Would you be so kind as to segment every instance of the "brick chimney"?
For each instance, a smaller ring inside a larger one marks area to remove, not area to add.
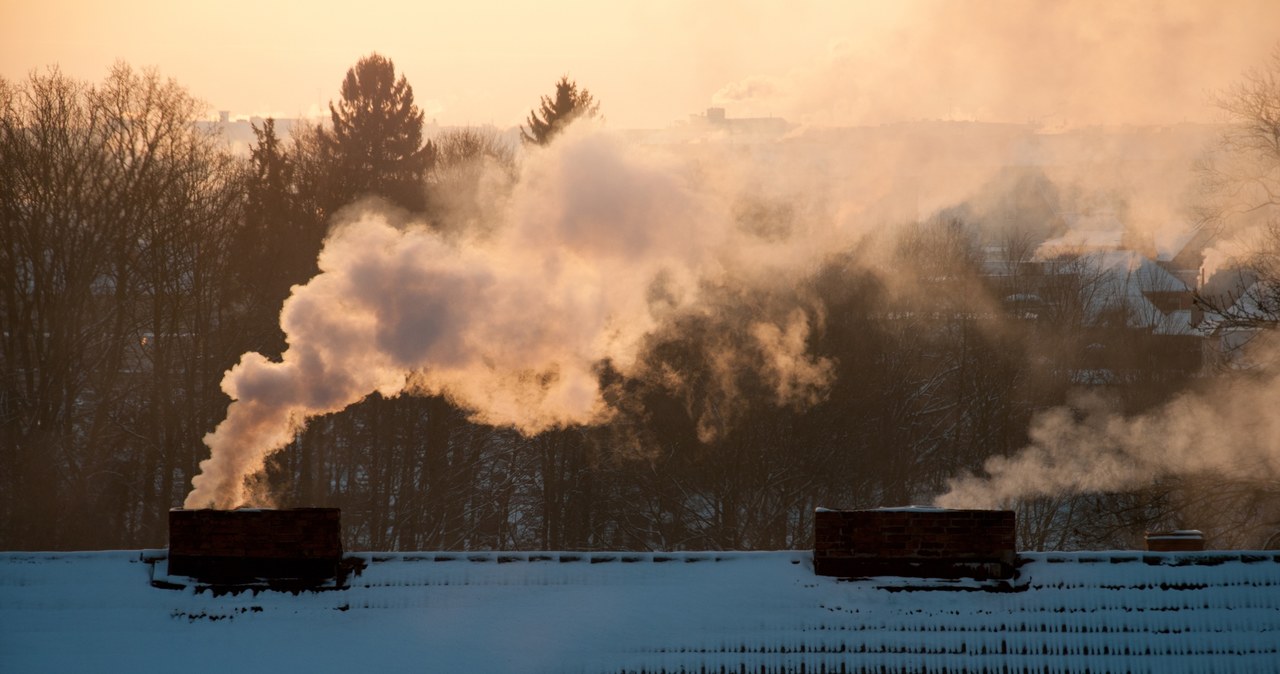
[[[173,508],[169,515],[169,544],[168,573],[213,583],[243,583],[263,579],[294,579],[308,581],[321,581],[336,576],[342,552],[339,508],[299,508],[293,509],[186,510]]]
[[[957,510],[914,506],[871,510],[815,510],[814,573],[826,576],[857,577],[884,575],[947,578],[1009,578],[1013,576],[1016,551],[1015,516],[1013,511],[981,510]]]
[[[1146,547],[1147,551],[1166,552],[1201,551],[1205,550],[1204,535],[1200,530],[1177,530],[1165,532],[1146,532]]]

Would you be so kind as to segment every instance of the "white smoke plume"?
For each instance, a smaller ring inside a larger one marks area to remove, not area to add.
[[[861,243],[860,263],[884,278],[888,291],[913,282],[909,271],[885,266],[895,224],[912,223],[974,195],[1017,156],[1021,143],[928,142],[934,160],[921,165],[921,137],[932,137],[928,126],[832,143],[823,135],[750,148],[698,144],[668,149],[644,148],[590,126],[577,126],[551,146],[526,155],[512,189],[485,189],[490,208],[467,231],[411,221],[380,206],[355,207],[339,217],[319,258],[320,275],[293,290],[280,315],[289,346],[278,363],[251,352],[226,374],[222,387],[232,400],[226,419],[205,440],[211,450],[185,503],[187,507],[234,507],[259,500],[245,489],[245,479],[261,472],[267,457],[290,441],[310,418],[344,409],[370,395],[442,394],[481,422],[533,434],[550,428],[607,422],[614,413],[598,386],[602,362],[624,376],[640,376],[675,391],[686,385],[681,372],[655,370],[637,362],[649,337],[671,333],[683,318],[724,309],[708,304],[707,289],[740,289],[756,314],[730,326],[739,334],[710,338],[711,391],[721,399],[695,414],[699,438],[709,441],[745,414],[735,377],[746,370],[757,373],[771,390],[771,404],[804,406],[822,401],[835,365],[808,352],[808,342],[822,331],[822,302],[759,301],[773,289],[794,289],[830,255]],[[1026,131],[999,130],[1000,137]]]
[[[1200,271],[1201,278],[1208,284],[1221,272],[1230,272],[1235,269],[1248,268],[1255,262],[1259,252],[1272,249],[1275,233],[1271,228],[1263,226],[1246,226],[1228,236],[1224,236],[1214,240],[1204,251],[1204,258]],[[1243,288],[1230,288],[1238,293]]]
[[[777,401],[784,404],[790,401],[802,404],[812,404],[818,402],[824,389],[832,377],[833,363],[824,359],[815,359],[807,353],[810,328],[806,314],[800,310],[795,310],[789,316],[786,325],[781,327],[771,323],[757,323],[752,326],[752,333],[768,360],[765,364],[766,373],[773,382]]]
[[[1030,432],[1031,444],[1010,457],[994,457],[986,462],[982,475],[971,475],[951,480],[947,492],[935,500],[939,506],[963,508],[1007,507],[1020,499],[1054,495],[1116,492],[1147,486],[1166,478],[1213,477],[1254,485],[1280,482],[1280,417],[1275,416],[1275,401],[1280,398],[1280,375],[1275,368],[1280,345],[1268,336],[1256,338],[1249,362],[1255,369],[1215,381],[1210,387],[1183,394],[1150,412],[1128,417],[1115,413],[1098,397],[1081,398],[1072,408],[1060,407],[1036,416]]]
[[[1275,22],[1275,2],[1240,0],[1232,12],[1205,3],[919,3],[903,16],[902,30],[884,30],[874,39],[835,40],[823,61],[785,73],[749,74],[724,88],[713,102],[730,107],[729,116],[777,114],[809,126],[794,131],[786,144],[691,151],[692,157],[641,149],[591,128],[573,128],[553,146],[526,156],[514,188],[472,235],[449,233],[371,208],[353,211],[334,228],[321,255],[319,276],[294,290],[280,316],[289,344],[279,363],[248,353],[224,378],[223,388],[232,399],[226,420],[205,438],[211,450],[185,506],[235,507],[250,499],[243,484],[311,418],[343,409],[370,394],[442,393],[481,421],[532,433],[559,426],[605,422],[612,414],[599,388],[597,367],[604,361],[624,375],[633,371],[646,338],[677,316],[696,312],[707,286],[784,286],[822,262],[822,257],[888,225],[916,222],[972,196],[1004,166],[1038,166],[1062,172],[1086,194],[1120,183],[1131,194],[1121,219],[1163,249],[1187,228],[1168,193],[1185,183],[1180,157],[1192,151],[1174,138],[1139,168],[1130,163],[1105,176],[1097,168],[1134,155],[1131,148],[1090,144],[1085,136],[1047,133],[1093,123],[1198,120],[1205,89],[1233,79]],[[725,396],[734,393],[728,374],[750,366],[771,382],[776,404],[805,404],[820,399],[834,367],[804,349],[821,315],[776,313],[747,324],[733,351],[716,355]],[[834,140],[815,127],[826,124],[876,124],[923,119],[980,119],[1028,125],[1021,128],[976,125],[944,139],[943,127],[909,124]],[[1145,466],[1136,436],[1117,431],[1094,443],[1102,458]],[[1033,453],[1048,467],[1067,460],[1049,438],[1053,415],[1041,420]],[[754,199],[768,209],[786,203],[790,216],[771,213],[764,228],[753,228],[741,205]],[[991,467],[994,476],[1014,474],[1009,460]],[[699,434],[707,438],[718,424],[699,421]],[[675,387],[681,373],[666,372]]]
[[[737,225],[732,194],[721,172],[713,189],[691,164],[630,146],[595,128],[572,128],[555,145],[527,156],[512,195],[491,214],[501,222],[475,236],[445,235],[420,222],[398,223],[375,207],[356,208],[331,232],[319,257],[320,273],[305,285],[295,287],[280,316],[289,344],[279,363],[249,352],[224,377],[222,388],[232,399],[226,419],[204,439],[211,451],[184,506],[230,508],[252,501],[244,480],[262,470],[267,457],[289,442],[309,418],[341,410],[376,392],[388,397],[411,392],[445,395],[482,423],[513,427],[528,434],[566,425],[603,423],[610,415],[598,385],[597,365],[606,360],[623,375],[632,369],[644,338],[665,318],[697,303],[700,286],[730,275],[755,275],[785,285],[791,260],[810,251],[789,251],[786,235],[767,238]],[[804,354],[809,325],[801,312],[776,325],[760,321],[752,329],[756,344],[748,363],[776,382],[778,404],[814,399],[830,375],[830,365]],[[658,285],[662,301],[653,300]]]

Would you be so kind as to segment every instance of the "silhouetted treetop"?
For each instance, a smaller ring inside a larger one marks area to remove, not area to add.
[[[330,103],[332,129],[323,133],[324,146],[336,163],[339,173],[338,188],[347,200],[369,192],[387,197],[407,208],[418,209],[422,206],[422,178],[432,156],[432,145],[422,143],[423,114],[414,101],[413,91],[403,74],[397,78],[392,60],[375,53],[360,59],[347,73],[342,83],[340,101]]]
[[[554,97],[542,96],[539,110],[531,110],[528,119],[528,129],[521,128],[522,138],[527,144],[545,145],[568,124],[582,116],[593,117],[597,115],[599,105],[587,89],[579,89],[577,85],[565,75],[556,84],[556,91]]]

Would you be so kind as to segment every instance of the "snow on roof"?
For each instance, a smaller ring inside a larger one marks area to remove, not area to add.
[[[1155,243],[1157,250],[1157,260],[1168,262],[1178,257],[1201,233],[1201,225],[1192,225],[1182,221],[1176,222],[1166,222],[1161,226],[1156,228]]]
[[[953,512],[953,509],[927,505],[906,505],[908,506],[885,507],[874,508],[874,510],[880,512]]]
[[[1243,291],[1230,306],[1225,308],[1223,312],[1207,311],[1200,326],[1204,334],[1210,334],[1218,329],[1233,327],[1241,324],[1250,325],[1258,316],[1265,316],[1271,314],[1265,308],[1268,291],[1262,282],[1255,282]]]
[[[1189,292],[1188,286],[1157,263],[1138,252],[1129,250],[1091,252],[1081,256],[1086,268],[1096,270],[1098,286],[1090,295],[1087,307],[1091,319],[1096,320],[1104,311],[1124,309],[1128,327],[1153,329],[1161,334],[1193,334],[1190,324],[1190,312],[1184,316],[1166,315],[1147,297],[1152,293]]]
[[[1170,540],[1203,539],[1204,535],[1200,530],[1189,529],[1187,530],[1177,530],[1165,532],[1148,532],[1146,535],[1147,540],[1159,539]]]
[[[1088,257],[1095,262],[1101,270],[1130,280],[1139,292],[1183,292],[1188,290],[1187,285],[1156,262],[1133,250],[1089,252]]]
[[[841,580],[814,576],[808,551],[748,553],[360,553],[367,567],[342,590],[298,593],[271,591],[231,593],[151,587],[151,573],[163,573],[163,561],[151,567],[137,552],[0,553],[0,671],[255,672],[314,671],[564,672],[671,671],[881,671],[1121,671],[1146,672],[1273,671],[1280,658],[1280,552],[1153,553],[1131,552],[1022,554],[1019,576],[1012,585],[896,578]]]
[[[951,512],[955,510],[953,509],[929,505],[907,505],[905,506],[881,507],[865,510],[861,510],[861,512],[873,511],[876,512]],[[850,512],[842,509],[832,509],[824,507],[817,507],[813,510],[818,513],[839,512]]]

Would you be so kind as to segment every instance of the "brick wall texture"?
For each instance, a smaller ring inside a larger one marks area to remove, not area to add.
[[[333,576],[342,555],[340,512],[337,508],[300,508],[276,510],[171,510],[169,518],[169,573],[218,582],[240,582],[260,578],[301,578]]]
[[[1176,533],[1148,533],[1146,537],[1146,547],[1147,551],[1168,552],[1202,551],[1206,548],[1203,536],[1195,536]]]
[[[982,510],[898,509],[840,511],[820,509],[815,512],[814,567],[818,575],[853,577],[884,575],[953,578],[1007,578],[1013,575],[1016,550],[1015,516],[1013,511]]]

